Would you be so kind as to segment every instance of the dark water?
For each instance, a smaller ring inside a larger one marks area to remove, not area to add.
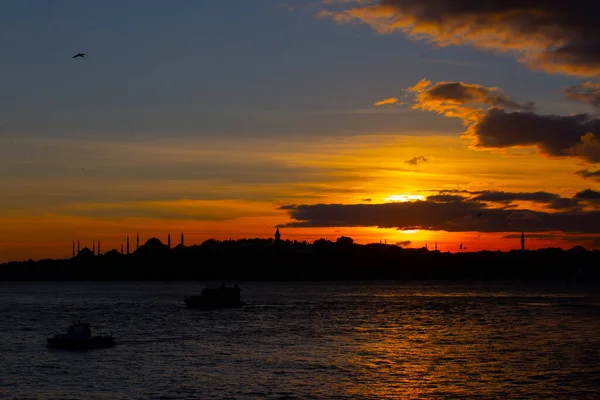
[[[600,299],[598,287],[556,283],[520,284],[475,284],[448,283],[425,286],[419,283],[242,283],[242,297],[250,304],[241,310],[197,311],[183,308],[183,296],[204,286],[197,283],[1,283],[0,288],[0,398],[17,399],[305,399],[486,398],[526,399],[559,398],[587,399],[600,398]],[[77,352],[45,349],[45,338],[63,330],[76,319],[89,322],[102,331],[113,331],[119,344],[112,349]]]

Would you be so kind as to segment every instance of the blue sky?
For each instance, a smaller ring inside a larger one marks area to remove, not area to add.
[[[460,122],[422,113],[395,113],[355,114],[356,110],[369,109],[374,101],[402,94],[401,90],[426,77],[432,81],[459,80],[500,87],[517,100],[536,100],[549,111],[566,108],[557,89],[576,81],[572,78],[533,72],[512,58],[460,47],[434,48],[426,43],[409,40],[400,34],[378,35],[365,25],[340,25],[314,15],[323,7],[317,2],[293,2],[297,6],[290,12],[281,2],[272,0],[182,1],[98,1],[3,1],[0,16],[0,50],[3,55],[0,65],[0,121],[3,135],[42,137],[101,137],[111,140],[127,137],[214,136],[245,137],[305,135],[365,134],[392,131],[409,133],[432,130],[456,132]],[[89,53],[86,59],[70,59],[77,52]]]

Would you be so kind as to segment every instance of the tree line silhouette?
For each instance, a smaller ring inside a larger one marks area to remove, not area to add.
[[[600,251],[590,251],[578,246],[568,250],[553,248],[530,251],[490,251],[447,253],[425,249],[409,249],[387,244],[356,244],[350,237],[340,237],[335,242],[323,239],[311,243],[268,239],[208,240],[199,245],[187,246],[179,245],[171,249],[155,238],[150,239],[136,251],[128,255],[112,250],[101,255],[94,255],[87,247],[71,259],[52,259],[11,262],[0,265],[0,280],[235,280],[239,281],[258,280],[403,280],[504,279],[600,279]]]

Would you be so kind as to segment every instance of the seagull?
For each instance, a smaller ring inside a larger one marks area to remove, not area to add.
[[[76,55],[72,57],[73,59],[79,57],[83,58],[86,54],[84,53],[77,53]]]

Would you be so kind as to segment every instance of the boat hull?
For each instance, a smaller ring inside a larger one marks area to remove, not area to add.
[[[115,346],[114,337],[110,336],[98,336],[90,339],[84,340],[75,339],[67,338],[59,338],[55,337],[51,338],[47,338],[47,347],[55,349],[68,349],[72,350],[110,348]]]

